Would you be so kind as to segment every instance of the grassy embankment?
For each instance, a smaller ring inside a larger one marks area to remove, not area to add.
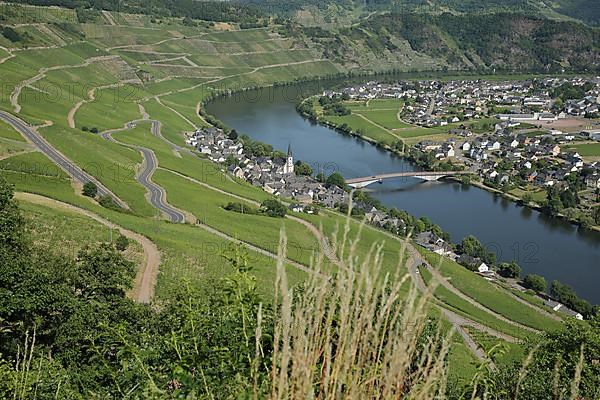
[[[480,304],[502,316],[513,321],[532,328],[540,330],[547,330],[558,329],[562,324],[558,321],[545,316],[540,313],[532,312],[531,307],[525,305],[508,295],[505,290],[479,276],[453,261],[447,258],[438,255],[421,248],[417,248],[432,266],[439,267],[439,272],[457,289]]]

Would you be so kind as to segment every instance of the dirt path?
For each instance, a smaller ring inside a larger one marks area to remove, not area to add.
[[[11,50],[2,46],[0,46],[0,49],[9,54],[7,56],[1,59],[0,60],[0,64],[2,64],[8,60],[16,56],[11,52]]]
[[[357,115],[369,123],[383,130],[394,137],[399,140],[402,140],[402,138],[389,129],[367,118],[367,117],[360,113],[356,113],[356,115]]]
[[[119,232],[128,238],[137,242],[142,246],[144,253],[144,260],[138,269],[135,279],[133,288],[128,294],[129,297],[140,303],[149,303],[153,297],[161,258],[160,252],[155,244],[150,240],[144,236],[116,225],[100,216],[88,210],[66,203],[53,199],[35,194],[18,192],[14,194],[16,199],[53,208],[71,211],[88,217],[110,228],[117,228]]]
[[[0,161],[10,158],[29,153],[36,151],[35,149],[26,149],[28,150],[23,150],[7,154],[1,155],[0,156]]]
[[[321,250],[328,260],[340,268],[343,267],[336,255],[334,250],[330,246],[329,242],[323,233],[313,225],[307,221],[292,215],[286,215],[285,218],[292,220],[305,226],[315,237],[319,242]],[[240,196],[215,187],[175,171],[158,167],[163,170],[183,178],[198,185],[230,197],[246,202],[255,206],[260,207],[260,202]]]
[[[120,58],[120,56],[110,55],[108,56],[99,56],[86,59],[83,63],[79,64],[62,65],[42,68],[38,70],[38,74],[23,81],[16,85],[10,96],[10,102],[14,109],[14,112],[19,113],[21,110],[21,106],[18,101],[21,92],[24,87],[29,86],[45,77],[47,72],[57,70],[79,68],[86,67],[93,63],[103,61]]]
[[[95,101],[95,91],[100,90],[114,88],[123,86],[128,83],[140,83],[139,79],[132,79],[128,80],[124,80],[117,83],[111,84],[95,87],[89,90],[87,94],[88,99],[84,99],[75,104],[69,111],[67,117],[68,126],[73,129],[77,128],[76,127],[75,120],[75,115],[82,105]]]
[[[511,320],[486,307],[472,298],[462,292],[450,283],[446,277],[442,276],[436,268],[432,266],[424,259],[420,255],[414,248],[413,246],[409,246],[409,251],[414,260],[419,264],[426,264],[430,273],[431,273],[433,278],[442,286],[457,296],[474,306],[492,315],[496,318],[521,329],[536,333],[539,332],[538,330]]]
[[[159,104],[166,108],[170,110],[181,118],[185,121],[191,126],[195,129],[199,128],[195,125],[195,124],[182,114],[178,111],[169,106],[164,104],[160,99],[159,96],[156,96],[155,99]]]

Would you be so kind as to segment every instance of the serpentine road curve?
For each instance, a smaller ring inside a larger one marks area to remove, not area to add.
[[[75,180],[82,184],[89,182],[93,182],[98,187],[98,196],[110,196],[121,208],[129,209],[128,205],[94,177],[86,172],[57,150],[49,143],[33,128],[19,118],[7,112],[0,110],[0,119],[9,124],[24,136],[28,141],[32,143],[53,162]]]
[[[184,213],[169,204],[166,200],[167,195],[164,189],[160,186],[153,182],[151,178],[158,166],[158,161],[153,151],[145,147],[124,143],[117,140],[112,137],[112,133],[135,128],[136,122],[151,122],[151,127],[152,133],[156,135],[161,126],[159,121],[142,119],[128,122],[123,128],[105,131],[100,134],[106,140],[135,149],[141,152],[144,159],[141,170],[135,179],[149,191],[149,197],[148,201],[161,212],[168,217],[171,222],[176,223],[185,223],[185,217]]]

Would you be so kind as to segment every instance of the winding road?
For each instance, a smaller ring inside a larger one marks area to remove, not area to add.
[[[137,175],[136,180],[147,189],[149,195],[148,202],[166,216],[172,223],[186,223],[185,214],[171,205],[166,201],[167,195],[165,190],[160,186],[153,182],[151,178],[158,166],[158,161],[153,151],[144,147],[121,142],[112,137],[112,133],[135,128],[136,122],[151,122],[151,130],[154,135],[159,135],[160,125],[159,121],[142,119],[129,122],[122,128],[106,131],[100,134],[104,139],[127,147],[133,148],[141,152],[144,160],[141,167],[141,171]]]
[[[89,182],[93,182],[98,187],[98,196],[110,196],[121,208],[129,209],[128,205],[120,199],[105,186],[94,177],[83,170],[56,149],[49,143],[32,127],[19,118],[7,112],[0,110],[0,119],[9,124],[19,132],[30,142],[72,178],[82,184]]]

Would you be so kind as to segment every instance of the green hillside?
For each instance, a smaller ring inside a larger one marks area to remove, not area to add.
[[[418,15],[378,15],[339,32],[300,26],[271,18],[262,10],[223,2],[155,1],[100,2],[83,0],[59,1],[32,0],[24,3],[64,6],[0,5],[0,108],[4,121],[19,118],[32,128],[18,132],[7,123],[0,123],[0,398],[375,398],[459,398],[469,393],[512,394],[525,353],[534,347],[543,352],[527,382],[532,399],[540,394],[534,384],[547,379],[548,366],[560,359],[565,365],[555,385],[571,389],[581,345],[591,346],[590,360],[599,358],[592,323],[566,321],[534,304],[517,300],[508,291],[457,265],[417,251],[412,241],[331,210],[321,209],[317,215],[290,211],[283,217],[257,211],[274,196],[225,172],[225,168],[185,144],[186,134],[210,124],[202,109],[204,101],[225,92],[378,69],[539,69],[548,63],[575,70],[591,67],[597,58],[597,31],[578,25],[508,15],[438,17]],[[367,131],[385,141],[423,134],[397,121],[398,102],[391,111],[375,100],[372,105],[352,108]],[[521,51],[576,33],[578,41],[559,44],[555,51],[532,50],[530,60],[501,61],[495,56],[511,44]],[[455,27],[465,23],[510,22],[531,27],[509,44],[500,41],[513,26],[474,30]],[[585,361],[583,394],[592,393],[598,377],[597,364]],[[439,269],[440,287],[432,276],[418,273],[425,266]],[[64,170],[91,177],[84,186]],[[495,344],[508,348],[506,355],[496,354]],[[239,204],[247,212],[231,210],[229,203]],[[410,28],[417,24],[429,27],[420,33]],[[160,204],[183,218],[176,221]]]
[[[448,13],[439,15],[408,13],[393,13],[373,16],[350,27],[325,29],[316,27],[287,26],[285,32],[305,37],[315,46],[322,49],[325,56],[348,68],[370,68],[375,70],[404,69],[496,70],[517,71],[589,71],[599,69],[599,56],[600,30],[588,27],[576,22],[560,21],[509,13],[456,15]]]

